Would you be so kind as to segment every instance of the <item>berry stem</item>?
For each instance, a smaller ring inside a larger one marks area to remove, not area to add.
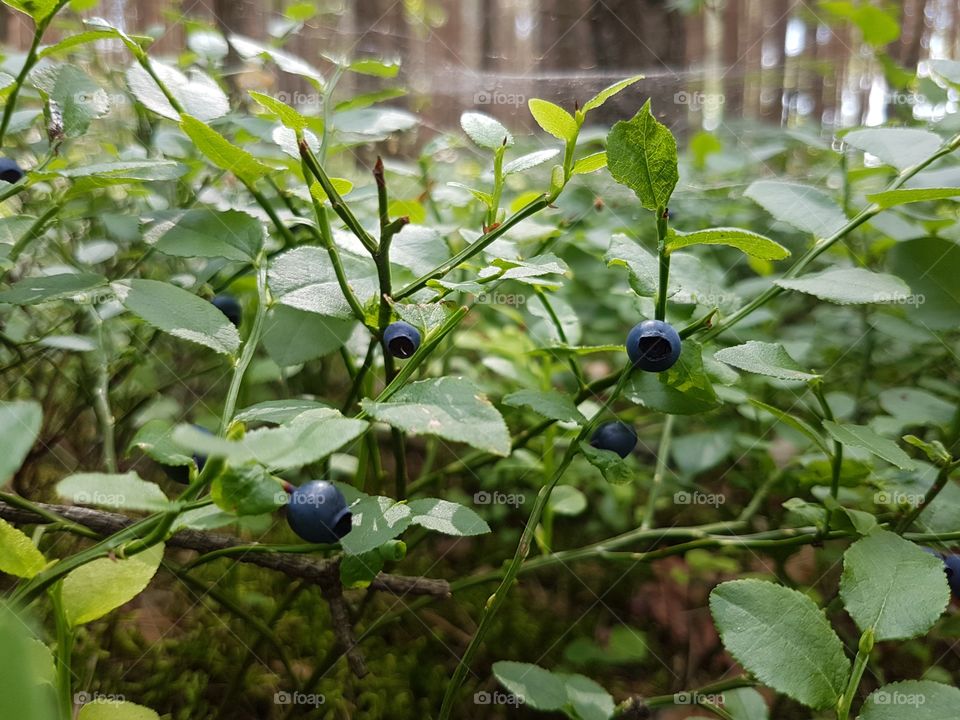
[[[221,420],[219,431],[220,436],[224,437],[233,419],[240,390],[245,373],[253,359],[263,331],[266,312],[270,301],[266,281],[266,263],[261,254],[256,263],[258,296],[258,305],[252,329],[243,346],[240,358],[235,367],[227,395]]]
[[[670,256],[667,250],[667,242],[669,215],[669,210],[665,207],[657,210],[657,223],[659,276],[655,315],[657,320],[665,320],[670,263]]]

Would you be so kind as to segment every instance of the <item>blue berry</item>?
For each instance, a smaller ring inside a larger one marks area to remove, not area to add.
[[[410,358],[420,346],[421,338],[420,332],[413,326],[403,321],[399,321],[389,324],[384,333],[384,342],[391,355],[397,358],[404,359]]]
[[[349,532],[352,526],[352,514],[342,493],[330,481],[314,480],[294,489],[291,493],[287,507],[287,519],[290,526],[297,535],[308,542],[323,543],[336,543]]]
[[[612,451],[616,453],[622,458],[626,458],[633,450],[637,442],[637,434],[632,427],[622,422],[614,421],[599,426],[595,431],[590,441],[591,445],[599,449]]]
[[[678,359],[681,353],[681,340],[676,330],[666,322],[659,320],[648,320],[638,324],[632,328],[627,337],[626,346],[631,363],[642,370],[652,372],[662,372],[672,367]]]
[[[227,294],[221,294],[213,297],[210,302],[222,312],[235,327],[239,327],[242,319],[242,308],[239,302],[233,295]]]
[[[164,465],[163,468],[166,475],[172,480],[181,484],[189,484],[190,478],[189,466],[184,465],[178,466],[168,466]],[[193,454],[193,460],[197,468],[198,473],[203,471],[207,458],[205,455]],[[214,434],[206,428],[194,424],[193,427],[199,431],[209,435]]]
[[[24,172],[20,168],[16,162],[8,158],[0,158],[0,180],[13,184],[19,181],[24,176]]]

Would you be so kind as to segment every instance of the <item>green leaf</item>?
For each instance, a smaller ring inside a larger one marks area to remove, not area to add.
[[[155,512],[169,509],[170,502],[157,484],[142,480],[136,472],[132,471],[124,474],[92,473],[81,473],[70,475],[59,482],[56,487],[57,494],[62,498],[76,504],[97,506],[138,511]]]
[[[900,35],[900,25],[895,17],[881,8],[867,4],[852,3],[848,0],[840,1],[821,1],[819,7],[840,18],[848,20],[859,29],[865,42],[878,48],[888,44],[898,39]]]
[[[877,398],[881,407],[904,425],[938,425],[945,426],[952,421],[955,411],[955,403],[951,403],[932,393],[919,388],[909,387],[892,387],[881,392]]]
[[[610,85],[602,90],[584,104],[581,112],[586,113],[603,105],[609,99],[623,90],[641,80],[644,79],[644,75],[635,75]]]
[[[960,188],[942,187],[927,187],[925,188],[903,188],[868,194],[867,199],[885,209],[904,204],[937,200],[950,199],[960,196]]]
[[[822,238],[830,237],[847,223],[847,219],[843,211],[830,196],[816,188],[800,184],[777,181],[760,180],[752,182],[743,195],[760,205],[777,219],[801,230]]]
[[[851,545],[844,554],[844,567],[840,585],[840,593],[846,609],[863,633],[872,627],[877,641],[912,638],[925,634],[937,621],[949,604],[950,592],[942,561],[916,545],[889,531],[878,529]]]
[[[924,237],[919,239],[895,244],[888,254],[889,269],[904,280],[913,290],[915,302],[902,306],[907,319],[913,325],[936,331],[953,331],[957,326],[957,317],[960,312],[960,283],[955,282],[960,275],[960,246],[952,240],[935,237]]]
[[[143,161],[123,161],[87,164],[61,169],[49,174],[75,179],[76,181],[70,191],[71,198],[83,195],[93,189],[134,182],[175,180],[187,172],[186,166],[173,161],[141,160]]]
[[[655,119],[651,111],[651,103],[648,99],[642,109],[629,121],[621,121],[616,123],[607,138],[608,169],[615,180],[635,192],[644,208],[654,211],[666,207],[679,178],[677,166],[677,147],[675,138],[668,128]]]
[[[22,578],[32,578],[47,566],[47,560],[27,535],[4,520],[0,519],[0,572]]]
[[[43,48],[38,54],[38,59],[52,57],[84,44],[106,39],[117,38],[118,34],[115,29],[99,29],[89,30],[67,36],[54,44]],[[140,45],[152,42],[152,38],[146,36],[128,35],[128,39]]]
[[[631,281],[631,286],[636,293],[644,297],[652,297],[657,294],[658,286],[658,268],[657,259],[645,249],[636,241],[623,234],[617,233],[612,236],[605,258],[608,265],[621,265],[627,267],[630,273]]]
[[[357,324],[353,318],[327,317],[281,305],[277,305],[268,311],[263,331],[262,343],[270,356],[281,368],[304,363],[328,355],[344,346]]]
[[[67,621],[74,627],[97,619],[128,602],[145,589],[155,574],[163,557],[164,545],[158,544],[127,559],[101,558],[74,569],[62,580],[62,600]]]
[[[498,661],[493,664],[492,669],[498,681],[526,706],[543,711],[553,711],[562,709],[568,700],[566,687],[561,677],[533,664],[509,661]]]
[[[384,88],[370,92],[358,94],[336,103],[335,109],[338,113],[349,110],[366,108],[376,104],[407,95],[407,91],[402,88]]]
[[[37,439],[42,425],[42,409],[39,403],[32,401],[0,401],[0,484],[5,484],[20,468]]]
[[[93,120],[101,118],[108,114],[111,108],[110,96],[88,75],[79,68],[69,64],[50,64],[40,66],[33,71],[31,78],[35,86],[46,94],[59,107],[62,123],[62,131],[66,137],[79,137],[85,133]]]
[[[487,115],[476,112],[467,112],[462,114],[460,120],[462,129],[474,143],[481,147],[495,150],[505,145],[509,146],[513,144],[513,137],[507,129],[497,120]]]
[[[61,717],[51,685],[56,681],[51,653],[36,640],[32,620],[21,612],[15,611],[5,603],[0,603],[0,647],[4,648],[0,656],[0,675],[3,679],[3,691],[0,695],[0,717],[18,720],[48,720]]]
[[[189,78],[174,67],[153,59],[150,63],[154,72],[183,110],[184,114],[182,118],[152,76],[138,63],[131,64],[126,73],[127,83],[132,93],[142,105],[157,114],[176,122],[191,116],[198,122],[206,122],[226,115],[230,110],[229,101],[225,93],[212,78],[195,68],[191,70]]]
[[[843,142],[877,157],[885,163],[899,170],[903,170],[924,160],[938,150],[944,141],[935,133],[917,128],[870,128],[850,132],[842,136]]]
[[[601,645],[587,638],[579,638],[571,642],[564,650],[564,659],[575,665],[583,667],[595,667],[599,665],[625,665],[641,663],[651,654],[644,633],[636,628],[625,625],[617,625],[611,629],[605,644]]]
[[[768,582],[751,579],[721,583],[710,594],[710,608],[725,647],[746,670],[766,685],[814,709],[833,708],[845,688],[850,671],[850,663],[844,652],[842,643],[819,608],[806,596],[799,592]]]
[[[303,411],[286,425],[274,428],[260,428],[247,433],[240,440],[228,440],[205,433],[190,425],[180,425],[174,430],[173,440],[185,449],[210,457],[224,457],[231,465],[238,466],[255,461],[271,469],[290,469],[304,466],[318,461],[359,437],[367,429],[367,423],[362,420],[342,417],[334,408]]]
[[[363,410],[374,418],[414,435],[424,434],[435,435],[452,441],[461,442],[496,455],[509,456],[511,447],[509,433],[502,417],[471,381],[462,378],[445,377],[409,383],[384,403],[366,399],[361,403]]]
[[[488,533],[490,529],[486,522],[472,510],[459,504],[436,498],[424,498],[410,501],[409,506],[412,513],[411,522],[431,530],[454,536],[470,536]]]
[[[155,461],[163,465],[178,467],[189,466],[195,462],[190,455],[183,453],[180,447],[172,441],[173,425],[166,420],[157,418],[149,421],[140,428],[130,443],[130,448],[137,447]]]
[[[635,474],[631,469],[628,463],[615,452],[608,450],[595,448],[587,442],[582,442],[579,448],[588,462],[599,470],[606,481],[612,484],[625,484],[633,481]]]
[[[533,98],[528,101],[528,107],[535,120],[542,129],[558,139],[567,142],[578,136],[579,128],[576,121],[571,114],[564,109],[553,103],[542,99]]]
[[[367,588],[373,580],[382,569],[384,565],[384,559],[379,548],[356,555],[345,554],[340,561],[340,576],[342,584],[348,588]]]
[[[933,76],[960,90],[960,61],[947,59],[930,59],[928,62],[928,67]]]
[[[361,74],[383,78],[394,78],[398,74],[400,67],[400,59],[384,60],[376,58],[360,58],[351,61],[348,66],[349,70]]]
[[[377,548],[397,537],[410,525],[413,515],[411,508],[406,503],[398,503],[391,498],[365,496],[351,506],[353,527],[351,531],[341,539],[341,546],[347,555],[359,555]]]
[[[757,341],[749,341],[745,344],[723,349],[714,354],[715,359],[742,370],[783,380],[810,381],[821,376],[808,371],[793,359],[779,343],[769,343]]]
[[[559,154],[559,150],[557,148],[537,151],[521,156],[507,163],[503,167],[503,174],[507,175],[526,171],[544,163],[554,158]]]
[[[853,424],[842,424],[830,421],[824,420],[823,425],[832,438],[843,445],[862,449],[890,463],[903,470],[911,470],[915,468],[915,463],[894,441],[880,436],[867,427]]]
[[[960,689],[932,681],[921,680],[899,682],[886,685],[873,692],[866,700],[861,710],[858,720],[946,720],[956,716],[956,709],[960,703]]]
[[[734,720],[769,720],[769,712],[764,697],[755,689],[751,687],[744,687],[731,690],[725,690],[722,694],[724,708],[730,713]]]
[[[488,208],[492,208],[493,202],[493,198],[492,194],[470,187],[462,183],[456,182],[448,182],[447,185],[451,187],[459,188],[468,192],[476,199],[482,203]]]
[[[575,712],[578,720],[607,720],[613,716],[615,705],[613,698],[602,686],[584,675],[576,674],[557,673],[554,675],[561,680],[565,686],[568,700]]]
[[[688,339],[683,342],[680,358],[673,367],[662,373],[635,372],[627,382],[623,397],[653,411],[681,415],[697,415],[716,408],[720,403],[709,378],[704,370],[700,344]]]
[[[135,279],[111,283],[111,287],[124,307],[158,329],[179,338],[205,346],[223,354],[234,354],[239,347],[240,339],[237,330],[227,318],[212,304],[193,294],[168,283],[152,280]]]
[[[587,507],[587,499],[583,492],[576,488],[570,485],[557,485],[552,492],[548,501],[548,505],[553,513],[557,515],[573,517],[579,515],[585,511]]]
[[[829,270],[796,278],[782,278],[774,281],[778,286],[812,295],[839,305],[902,302],[910,297],[910,287],[899,278],[889,274],[875,273],[864,268],[842,268]]]
[[[449,304],[441,302],[420,304],[410,303],[393,303],[392,308],[401,319],[415,326],[423,332],[429,332],[438,327],[449,317],[451,310]]]
[[[576,161],[572,170],[573,175],[592,173],[605,167],[607,167],[608,159],[606,151],[601,151],[583,157]]]
[[[352,191],[354,186],[350,180],[339,178],[330,178],[331,184],[340,196],[344,197]],[[329,197],[319,182],[313,182],[310,187],[310,193],[313,198],[321,204],[329,203]]]
[[[687,233],[670,228],[668,232],[667,247],[668,252],[698,244],[727,245],[738,249],[752,257],[770,260],[780,260],[790,256],[791,252],[778,243],[764,236],[754,232],[737,228],[719,227]]]
[[[76,720],[159,720],[159,715],[151,709],[130,702],[97,698],[81,707]]]
[[[201,257],[240,261],[253,261],[261,249],[264,238],[263,224],[257,218],[237,210],[218,211],[206,208],[193,208],[166,219],[160,220],[151,227],[145,238],[148,242],[155,241],[155,249],[165,254],[180,257]]]
[[[105,285],[108,281],[102,276],[90,273],[66,273],[62,274],[24,278],[16,283],[9,289],[0,293],[0,303],[6,303],[18,305],[31,305],[75,297]]]
[[[277,48],[264,45],[252,39],[232,33],[228,38],[230,44],[243,59],[263,58],[271,60],[282,71],[307,78],[316,84],[322,86],[325,82],[321,72],[302,59]]]
[[[310,126],[310,121],[299,112],[285,103],[273,97],[260,92],[250,91],[249,94],[259,105],[277,117],[283,125],[297,131],[301,131]]]
[[[285,253],[272,260],[268,272],[268,283],[271,291],[278,302],[290,307],[324,316],[345,319],[353,319],[353,314],[340,289],[332,263],[326,250],[318,247],[301,246]],[[340,252],[341,260],[352,290],[362,305],[376,296],[378,287],[375,268],[372,263],[349,252]]]
[[[234,421],[248,423],[259,423],[286,424],[306,411],[321,410],[330,407],[323,402],[303,398],[299,399],[269,400],[261,402],[239,411],[234,417]]]
[[[180,127],[190,138],[199,150],[216,166],[232,173],[245,184],[252,185],[260,178],[271,170],[246,151],[232,144],[223,136],[195,117],[186,114],[181,118]]]
[[[248,464],[238,466],[232,465],[215,478],[211,486],[210,495],[216,505],[226,512],[236,515],[257,515],[271,512],[287,503],[287,494],[278,481],[273,479],[268,471],[262,465]]]
[[[563,422],[573,422],[582,425],[586,420],[574,403],[572,398],[568,395],[555,391],[520,390],[503,397],[503,403],[513,407],[528,407],[542,417]]]
[[[31,17],[37,24],[52,14],[57,6],[59,0],[3,0],[4,4],[14,9]]]

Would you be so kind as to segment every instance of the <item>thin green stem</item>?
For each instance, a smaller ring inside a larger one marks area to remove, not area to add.
[[[258,305],[252,329],[244,344],[240,358],[235,367],[228,390],[220,425],[219,434],[224,437],[233,419],[240,390],[245,374],[256,352],[262,334],[266,314],[270,301],[266,278],[266,263],[261,255],[256,264],[258,295]]]
[[[310,174],[314,176],[320,184],[334,210],[372,256],[377,252],[377,243],[356,217],[337,190],[305,140],[301,139],[299,143],[300,154]]]
[[[534,290],[547,312],[549,317],[557,332],[560,341],[565,345],[570,345],[562,323],[548,299],[543,289],[539,286],[534,286]],[[588,384],[582,370],[579,365],[573,357],[568,357],[568,364],[576,379],[578,384],[578,388],[583,388]]]
[[[930,505],[947,485],[950,475],[958,466],[958,462],[953,462],[943,465],[938,473],[934,482],[925,494],[923,500],[902,517],[897,526],[896,531],[902,535]]]
[[[12,247],[8,256],[8,260],[12,262],[17,260],[20,255],[29,245],[34,240],[41,234],[50,220],[57,215],[62,208],[62,204],[58,203],[54,203],[44,214],[37,218],[27,231],[22,235]]]
[[[874,628],[868,628],[862,635],[858,644],[858,650],[846,689],[838,702],[837,711],[837,720],[849,720],[852,704],[867,666],[874,643]]]
[[[247,190],[268,216],[272,223],[283,237],[287,246],[295,246],[297,243],[296,239],[288,228],[280,219],[272,205],[267,198],[250,184],[245,185]]]
[[[311,193],[311,197],[318,227],[321,241],[327,251],[342,293],[357,320],[363,324],[367,325],[365,312],[350,285],[334,240],[326,207],[317,200]],[[309,177],[306,162],[302,160],[302,167],[305,179]]]
[[[658,241],[658,261],[659,271],[658,292],[655,310],[655,317],[659,320],[664,320],[666,316],[666,310],[669,281],[670,255],[667,249],[669,210],[665,207],[658,209],[656,222]]]
[[[834,451],[831,460],[831,496],[835,501],[838,499],[843,460],[843,445],[834,440]],[[834,415],[824,393],[822,382],[817,380],[811,383],[811,388],[819,404],[825,420],[832,422],[834,421]],[[825,528],[829,532],[829,513],[828,512]]]
[[[443,277],[462,263],[479,253],[521,221],[535,214],[549,205],[549,201],[545,196],[532,201],[519,210],[501,224],[485,233],[454,256],[393,294],[394,300],[400,300],[412,295],[427,285],[430,280]]]
[[[93,390],[95,410],[99,422],[103,444],[102,457],[103,463],[109,473],[117,473],[117,462],[115,446],[115,423],[109,400],[109,387],[110,383],[109,360],[110,355],[103,321],[98,312],[93,306],[89,306],[88,311],[96,332],[98,341],[95,355],[96,369],[96,382]]]
[[[652,527],[657,500],[664,481],[664,477],[668,466],[674,420],[675,416],[667,414],[665,418],[658,447],[655,470],[652,480],[641,526],[641,530],[648,530]]]
[[[529,552],[537,525],[555,487],[580,450],[580,442],[589,436],[607,410],[621,393],[630,375],[632,368],[628,366],[622,370],[617,387],[612,391],[599,411],[583,427],[571,443],[550,480],[541,488],[520,539],[513,558],[505,570],[502,581],[493,595],[487,602],[483,616],[447,687],[438,720],[449,720],[460,687],[463,683],[472,661],[490,628],[498,611],[505,603],[510,590]]]

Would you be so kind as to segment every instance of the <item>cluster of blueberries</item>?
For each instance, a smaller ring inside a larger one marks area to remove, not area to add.
[[[341,491],[333,484],[324,480],[313,480],[299,487],[289,487],[290,496],[287,508],[287,520],[292,530],[305,541],[318,543],[336,543],[352,528],[352,514]],[[650,372],[663,372],[675,364],[681,354],[681,338],[672,326],[661,320],[647,320],[636,325],[628,334],[626,344],[629,360],[636,368]],[[599,449],[610,450],[624,458],[631,453],[637,443],[637,434],[633,428],[619,421],[599,425],[592,437],[591,444]],[[421,344],[421,333],[413,326],[401,320],[388,325],[383,334],[384,345],[390,354],[399,359],[407,359],[413,356]],[[217,294],[210,301],[238,328],[242,319],[242,306],[234,296],[227,294]],[[189,483],[189,473],[186,467],[166,468],[170,478],[182,483]],[[193,455],[198,471],[202,471],[206,457]]]
[[[678,332],[669,324],[661,320],[647,320],[638,324],[631,329],[627,336],[626,347],[630,362],[638,369],[649,372],[662,372],[671,368],[680,357],[682,342]],[[631,426],[619,421],[613,421],[598,426],[590,441],[591,445],[599,449],[613,451],[624,459],[633,451],[637,442],[637,434]]]

